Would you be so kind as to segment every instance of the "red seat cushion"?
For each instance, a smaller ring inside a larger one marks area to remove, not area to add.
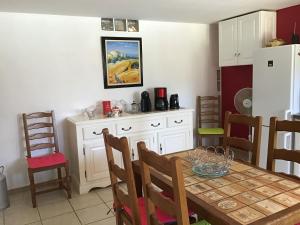
[[[60,153],[55,153],[48,155],[44,156],[27,158],[28,166],[29,168],[34,169],[49,167],[61,164],[66,163],[66,158],[65,160],[64,154]]]
[[[147,217],[146,208],[144,200],[142,197],[138,199],[138,204],[140,213],[141,225],[147,225]],[[176,219],[171,217],[167,215],[159,209],[156,210],[157,219],[163,224],[172,222],[176,221]],[[131,209],[126,206],[124,208],[126,212],[130,215],[131,215]]]

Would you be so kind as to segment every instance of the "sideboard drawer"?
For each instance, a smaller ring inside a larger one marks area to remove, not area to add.
[[[117,135],[120,135],[129,134],[137,130],[135,128],[135,123],[132,121],[126,121],[124,122],[118,123],[116,126]]]
[[[140,126],[146,130],[156,130],[165,128],[166,126],[165,118],[161,118],[157,117],[159,118],[153,118],[150,120],[145,121],[142,123],[140,123]]]
[[[83,130],[83,138],[86,139],[93,139],[102,137],[102,131],[104,128],[108,128],[111,133],[112,131],[112,125],[106,124],[99,124],[99,125],[88,127],[84,127]]]
[[[136,132],[151,131],[165,128],[166,126],[165,118],[159,117],[155,117],[157,118],[152,118],[148,120],[142,119],[138,119],[124,122],[120,123],[117,124],[117,134],[120,135],[129,134],[133,132]]]
[[[181,115],[179,115],[169,116],[167,118],[167,124],[169,128],[172,127],[185,126],[189,123],[188,116],[185,114]]]

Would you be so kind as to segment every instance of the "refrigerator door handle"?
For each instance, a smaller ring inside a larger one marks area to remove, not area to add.
[[[282,146],[286,149],[291,149],[292,145],[292,133],[290,132],[283,134],[284,138],[284,142],[283,145],[285,146]]]
[[[283,135],[284,141],[283,145],[285,146],[282,146],[286,149],[291,150],[293,146],[292,147],[293,143],[293,139],[292,134],[290,131],[289,133],[286,133]],[[295,164],[293,162],[289,162],[289,173],[293,175],[295,175],[295,170],[294,172]]]
[[[284,120],[291,120],[292,118],[292,111],[290,110],[285,110],[284,113]]]

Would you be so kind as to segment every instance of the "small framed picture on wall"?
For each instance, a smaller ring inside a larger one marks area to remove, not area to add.
[[[127,19],[114,19],[114,25],[115,31],[127,31],[126,20]]]
[[[132,20],[128,19],[127,22],[127,27],[129,32],[139,32],[139,21],[137,20]]]
[[[101,29],[107,31],[114,31],[114,23],[113,18],[101,18]]]

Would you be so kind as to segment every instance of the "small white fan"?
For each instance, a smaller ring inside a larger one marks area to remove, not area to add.
[[[252,88],[242,88],[235,94],[234,99],[234,105],[236,109],[240,114],[251,115],[252,113]]]

